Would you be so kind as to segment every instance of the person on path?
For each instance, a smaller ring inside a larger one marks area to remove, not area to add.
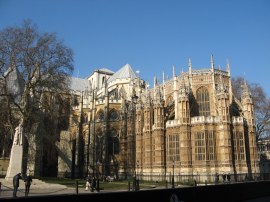
[[[96,191],[96,179],[97,178],[93,177],[91,185],[91,191],[92,193],[95,189]]]
[[[230,183],[231,177],[230,173],[227,174],[227,179],[228,183]]]
[[[20,173],[16,174],[13,178],[13,188],[14,186],[13,193],[13,197],[17,197],[17,193],[19,185],[19,180],[22,179],[21,174],[22,173]]]
[[[215,178],[215,184],[218,184],[219,182],[219,175],[220,174],[216,173]]]
[[[226,181],[226,174],[224,172],[222,176],[223,180],[224,185]]]
[[[86,178],[86,185],[85,190],[86,192],[89,188],[90,191],[91,180],[91,176],[88,174]]]
[[[24,180],[25,184],[25,196],[28,196],[30,188],[32,181],[32,179],[29,173],[25,178]]]

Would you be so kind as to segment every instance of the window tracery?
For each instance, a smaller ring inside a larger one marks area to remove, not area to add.
[[[209,93],[207,89],[207,88],[204,87],[200,87],[197,91],[197,99],[199,114],[201,116],[210,116],[210,102]]]
[[[97,121],[103,121],[104,119],[104,112],[105,111],[101,110],[97,113]]]
[[[118,120],[119,118],[118,112],[114,109],[112,109],[109,113],[109,120],[114,121]]]

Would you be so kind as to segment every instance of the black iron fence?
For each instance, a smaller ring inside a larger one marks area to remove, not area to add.
[[[159,183],[166,183],[164,182],[171,183],[174,179],[174,183],[179,184],[211,184],[224,183],[239,182],[254,181],[258,181],[269,180],[270,178],[270,174],[268,173],[244,173],[238,174],[228,173],[206,174],[193,174],[189,175],[177,174],[177,173],[173,175],[171,174],[143,174],[137,173],[137,179],[141,181],[145,181]]]

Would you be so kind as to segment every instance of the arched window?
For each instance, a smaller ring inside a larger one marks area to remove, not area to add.
[[[119,139],[117,135],[117,133],[115,129],[112,129],[108,140],[108,145],[109,155],[112,155],[119,154],[119,145],[120,147]]]
[[[97,116],[97,121],[103,121],[104,119],[104,112],[105,111],[102,110],[98,111]]]
[[[235,155],[234,153],[235,160],[245,160],[245,147],[244,136],[243,132],[239,131],[235,131],[234,134],[234,151]]]
[[[96,162],[102,162],[102,161],[103,157],[102,159],[103,152],[105,148],[104,147],[104,136],[101,128],[98,128],[96,132],[96,145],[95,143],[96,149]]]
[[[169,145],[168,149],[170,150],[168,150],[169,156],[169,161],[180,161],[180,149],[179,138],[180,134],[176,133],[172,134],[169,134],[168,143],[168,147]]]
[[[215,154],[215,135],[213,131],[204,131],[206,132],[201,131],[200,132],[196,132],[194,133],[195,151],[195,160],[200,161],[204,160],[211,161],[215,160],[216,159]]]
[[[85,113],[83,116],[83,118],[82,122],[84,123],[88,123],[88,114]]]
[[[111,109],[113,110],[110,110],[109,115],[109,120],[113,121],[118,120],[119,117],[117,111],[115,109]]]
[[[175,104],[172,96],[169,96],[166,101],[166,112],[165,112],[166,114],[164,115],[168,116],[167,119],[169,120],[173,120],[175,116]]]
[[[209,94],[208,90],[204,87],[200,87],[197,91],[197,99],[199,114],[201,116],[210,116],[210,103]]]

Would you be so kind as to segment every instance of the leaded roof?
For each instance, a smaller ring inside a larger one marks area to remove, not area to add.
[[[89,87],[89,81],[87,79],[83,79],[75,77],[71,77],[71,87],[70,85],[71,90],[76,91],[83,91],[87,88],[85,87]]]
[[[117,79],[121,79],[130,78],[131,80],[138,77],[136,75],[129,64],[127,64],[124,66],[110,77],[108,80],[108,84],[109,83]]]

